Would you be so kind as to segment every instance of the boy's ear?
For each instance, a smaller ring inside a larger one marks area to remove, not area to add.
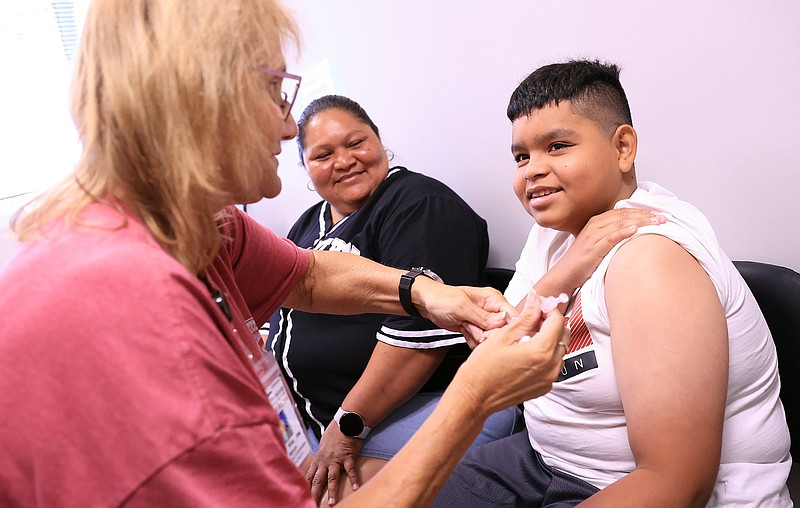
[[[637,151],[638,137],[634,128],[628,124],[622,124],[616,130],[613,136],[612,141],[617,152],[619,168],[623,173],[627,173],[634,167],[634,163]]]

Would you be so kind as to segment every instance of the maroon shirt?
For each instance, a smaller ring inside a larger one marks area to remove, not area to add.
[[[280,305],[308,267],[308,254],[236,210],[225,228],[229,238],[208,274],[210,285],[224,293],[232,311],[231,321],[218,309],[205,285],[162,250],[140,223],[130,217],[123,228],[118,213],[105,206],[93,205],[82,216],[97,226],[52,231],[45,240],[27,241],[0,271],[0,506],[175,506],[313,506],[307,482],[287,456],[276,417],[246,355],[257,350],[250,329],[261,324]]]

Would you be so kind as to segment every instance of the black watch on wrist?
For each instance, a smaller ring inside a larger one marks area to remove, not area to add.
[[[361,415],[355,412],[349,412],[344,410],[340,407],[334,415],[334,420],[338,425],[342,434],[348,437],[363,439],[366,438],[369,433],[372,429],[365,424]]]
[[[430,270],[422,267],[415,267],[400,277],[399,290],[399,299],[404,309],[409,315],[417,317],[422,317],[414,305],[411,298],[411,287],[418,276],[423,275],[437,282],[443,283],[443,280],[437,274]]]

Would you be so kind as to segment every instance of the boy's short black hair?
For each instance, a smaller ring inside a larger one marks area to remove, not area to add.
[[[544,108],[549,105],[557,105],[562,101],[569,101],[575,113],[591,120],[611,135],[619,125],[626,124],[632,125],[630,109],[626,95],[619,79],[620,69],[617,65],[598,61],[580,60],[573,60],[563,63],[551,64],[538,68],[522,81],[512,94],[507,110],[508,118],[513,122],[521,117],[530,115],[532,111]]]
[[[305,144],[305,134],[307,122],[311,120],[319,114],[330,109],[338,109],[349,113],[362,122],[370,127],[380,141],[380,136],[378,128],[360,104],[353,100],[347,97],[338,95],[327,95],[314,100],[306,107],[297,121],[298,129],[298,134],[296,140],[301,164],[305,165],[303,158],[303,152]]]

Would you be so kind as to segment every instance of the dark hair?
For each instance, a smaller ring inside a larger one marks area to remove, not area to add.
[[[537,69],[522,81],[512,94],[507,110],[508,118],[513,122],[521,117],[530,115],[532,111],[544,108],[549,105],[557,105],[562,101],[569,101],[575,113],[593,121],[602,129],[612,133],[619,125],[626,124],[632,125],[630,109],[624,90],[619,80],[620,68],[615,64],[584,60],[574,60],[564,63],[550,64]]]
[[[332,109],[338,109],[349,113],[368,126],[374,131],[380,141],[379,129],[374,123],[360,104],[347,97],[338,95],[327,95],[316,99],[309,104],[304,110],[297,121],[298,128],[297,143],[301,165],[305,165],[303,158],[303,152],[305,140],[305,125],[320,113]]]

